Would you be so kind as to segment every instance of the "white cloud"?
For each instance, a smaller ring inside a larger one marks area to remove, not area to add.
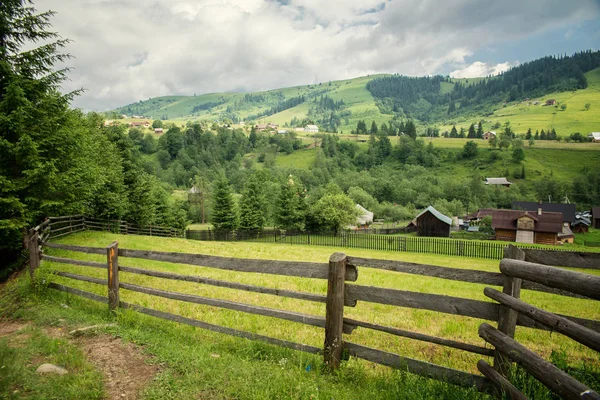
[[[156,96],[238,90],[258,90],[353,77],[381,72],[421,75],[441,73],[456,69],[455,73],[475,73],[478,67],[483,71],[495,71],[503,66],[466,65],[466,60],[480,49],[505,40],[511,40],[599,16],[600,5],[594,0],[570,2],[548,0],[543,8],[536,1],[508,0],[503,1],[457,0],[442,3],[430,0],[78,0],[37,0],[35,4],[39,10],[53,9],[59,13],[52,20],[54,27],[62,36],[73,40],[66,50],[76,57],[67,63],[75,69],[69,74],[71,81],[65,84],[64,91],[83,87],[88,90],[74,101],[74,105],[85,109],[104,110]]]
[[[491,75],[494,76],[509,70],[510,68],[519,64],[518,62],[513,63],[507,62],[503,63],[499,63],[494,65],[478,61],[476,61],[461,69],[458,69],[450,73],[449,75],[454,78],[464,78],[483,77]]]

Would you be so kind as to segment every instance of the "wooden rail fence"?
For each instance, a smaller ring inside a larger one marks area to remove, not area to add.
[[[513,246],[507,247],[498,273],[348,256],[342,253],[334,253],[326,263],[242,259],[195,254],[123,249],[115,242],[104,248],[59,244],[39,239],[45,227],[41,226],[31,231],[30,273],[33,279],[41,260],[107,270],[107,279],[102,279],[58,270],[53,272],[58,276],[108,287],[107,297],[54,282],[49,283],[50,288],[107,304],[110,310],[129,309],[154,317],[177,322],[224,334],[260,341],[287,348],[323,355],[325,363],[330,369],[338,369],[344,350],[351,356],[464,387],[474,387],[483,392],[504,393],[513,398],[524,398],[506,378],[511,360],[520,363],[527,371],[561,395],[569,398],[574,393],[587,393],[585,398],[598,399],[597,394],[528,351],[512,339],[517,325],[560,332],[597,351],[600,321],[544,312],[519,301],[520,288],[552,293],[556,295],[600,299],[600,277],[573,272],[524,261],[525,253]],[[205,305],[291,321],[324,329],[324,346],[317,347],[209,323],[127,302],[121,297],[120,289],[185,302]],[[358,307],[361,301],[477,318],[498,323],[498,330],[485,322],[480,328],[481,344],[467,343],[344,317],[344,307]],[[430,363],[346,340],[356,328],[373,330],[494,358],[494,369],[483,359],[477,365],[483,376]],[[149,276],[170,280],[193,282],[219,287],[325,303],[325,315],[312,315],[231,301],[146,287],[122,281],[119,272]],[[327,294],[306,293],[187,275],[123,266],[123,259],[133,258],[191,265],[248,273],[256,273],[327,280]],[[372,268],[471,283],[481,283],[502,288],[502,292],[488,287],[485,292],[492,302],[442,295],[360,285],[354,283],[358,277],[359,268]],[[106,263],[47,255],[40,249],[55,249],[107,256]],[[493,345],[494,349],[486,347],[486,343]]]

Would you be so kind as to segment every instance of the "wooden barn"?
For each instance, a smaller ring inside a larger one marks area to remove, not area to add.
[[[592,210],[592,227],[597,228],[595,229],[600,229],[600,207],[593,207]]]
[[[591,221],[588,219],[584,217],[579,217],[581,218],[576,219],[576,221],[572,223],[571,228],[574,233],[587,233],[589,230],[589,226],[591,225]]]
[[[433,207],[429,206],[416,216],[416,221],[417,231],[419,236],[442,237],[450,237],[450,230],[452,223],[452,219],[449,217],[442,214]]]

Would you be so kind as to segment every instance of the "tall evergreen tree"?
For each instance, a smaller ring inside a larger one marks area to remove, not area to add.
[[[216,230],[233,230],[237,229],[239,222],[238,214],[236,205],[234,201],[229,182],[225,177],[223,177],[217,181],[214,188],[212,217],[211,222]]]
[[[458,137],[458,133],[455,125],[454,124],[450,132],[450,138],[456,138]]]
[[[476,137],[482,139],[483,137],[483,132],[482,123],[483,122],[479,121],[477,130],[476,135]]]
[[[240,213],[239,230],[245,230],[258,231],[262,230],[265,224],[265,219],[266,203],[258,179],[253,175],[245,184],[240,203]]]
[[[476,138],[477,136],[474,124],[471,124],[468,131],[467,137],[470,138]]]
[[[378,127],[375,121],[373,119],[372,123],[371,128],[369,133],[374,135],[378,133]]]
[[[300,230],[304,230],[306,218],[306,207],[302,190],[302,186],[299,182],[295,182],[295,178],[290,175],[287,181],[281,185],[279,196],[276,203],[276,222],[279,227],[285,229]]]

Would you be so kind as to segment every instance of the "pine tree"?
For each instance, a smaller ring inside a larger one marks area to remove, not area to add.
[[[474,124],[471,124],[469,128],[467,137],[470,138],[476,138],[477,135],[476,132]]]
[[[375,121],[372,121],[372,123],[371,128],[369,133],[375,135],[378,133],[378,127]]]
[[[483,137],[483,132],[482,123],[480,120],[478,126],[477,130],[476,137],[482,139]]]
[[[535,140],[539,140],[540,139],[539,132],[537,129],[534,137]]]
[[[280,194],[276,203],[276,222],[278,226],[283,229],[304,230],[306,217],[306,207],[303,193],[301,189],[301,184],[294,182],[295,178],[290,175],[287,181],[281,185]]]
[[[455,112],[456,111],[456,107],[454,101],[450,101],[447,113],[449,115]]]
[[[216,182],[213,197],[213,209],[211,219],[212,224],[216,230],[235,230],[238,226],[239,219],[238,218],[237,208],[235,203],[233,197],[229,183],[227,179],[223,177]]]
[[[544,130],[545,129],[542,129],[540,135],[540,140],[546,140],[547,138],[546,134]]]
[[[531,139],[532,137],[532,135],[531,128],[529,128],[526,133],[525,138],[527,140]]]
[[[263,229],[265,222],[265,211],[266,207],[265,200],[261,187],[256,177],[253,175],[247,182],[244,188],[240,202],[240,214],[239,229],[244,230],[259,231]]]
[[[450,138],[456,138],[458,137],[458,133],[455,125],[454,124],[450,132]]]

